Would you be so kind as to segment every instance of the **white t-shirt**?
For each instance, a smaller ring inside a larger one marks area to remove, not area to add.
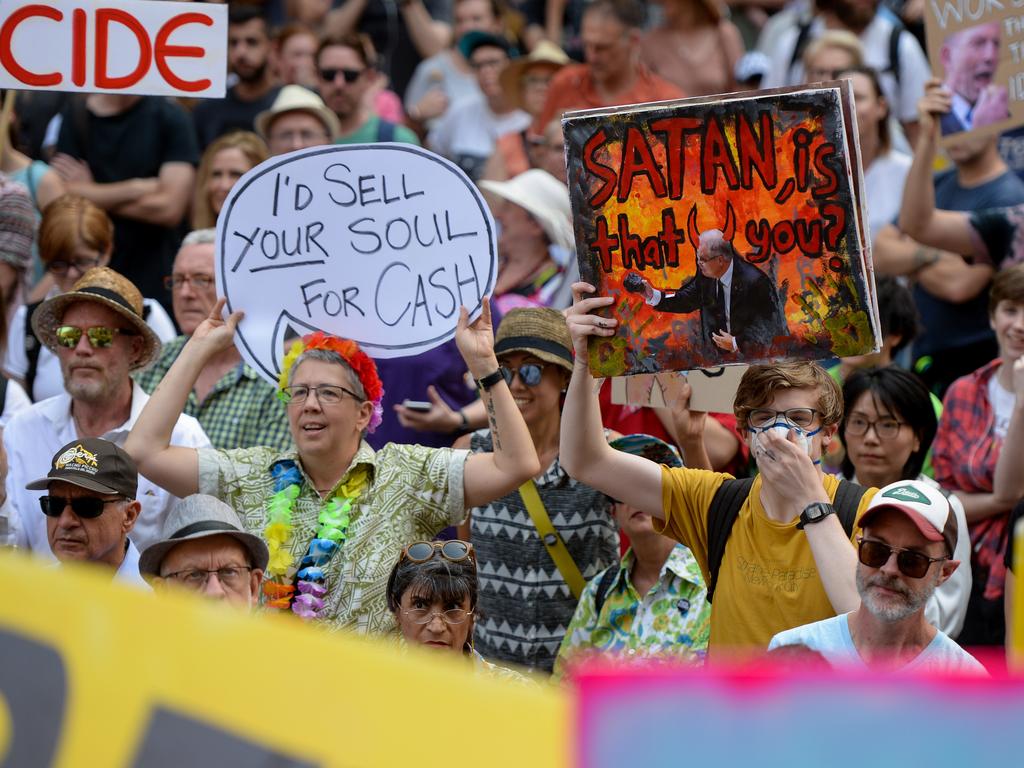
[[[27,305],[21,305],[15,312],[8,331],[7,347],[3,365],[4,371],[13,378],[24,380],[28,370],[28,358],[25,348],[25,342]],[[40,350],[32,394],[36,403],[64,392],[63,379],[58,358],[48,348],[44,347]],[[150,299],[143,299],[147,312],[146,321],[162,343],[169,341],[177,336],[174,324],[164,308],[157,301]],[[59,294],[55,291],[46,298]]]
[[[988,382],[988,397],[993,411],[995,436],[1001,439],[1005,438],[1015,403],[1015,394],[1005,389],[998,381],[994,375]]]
[[[78,437],[71,413],[71,397],[65,393],[34,404],[15,415],[3,432],[3,442],[8,454],[9,468],[6,483],[8,498],[14,505],[9,521],[16,535],[16,545],[49,560],[54,560],[47,537],[45,518],[37,500],[46,491],[28,491],[25,485],[48,474],[55,451]],[[164,489],[140,475],[136,498],[141,502],[142,510],[130,534],[131,540],[141,551],[159,539],[163,519],[177,498]],[[170,444],[194,448],[211,447],[209,440],[196,418],[182,414],[178,418],[172,432]],[[133,384],[131,411],[126,423],[100,436],[122,447],[149,397],[137,384]]]
[[[0,430],[5,427],[13,415],[24,408],[33,405],[25,390],[15,381],[7,380],[6,393],[2,411],[0,414]]]
[[[848,623],[848,613],[778,633],[771,640],[768,650],[790,645],[802,645],[820,653],[832,666],[867,670],[868,666],[860,655],[852,639]],[[985,668],[974,658],[941,631],[936,631],[936,635],[928,646],[914,659],[896,671],[900,674],[911,673],[958,673],[974,675],[987,675]]]
[[[869,231],[872,243],[882,227],[893,222],[899,214],[904,184],[913,159],[905,154],[890,150],[887,154],[878,156],[865,171],[865,184]]]
[[[917,120],[917,103],[924,93],[924,85],[931,76],[929,63],[920,45],[911,33],[905,30],[900,33],[898,40],[898,59],[900,78],[898,83],[893,73],[887,70],[891,67],[889,47],[893,21],[883,12],[879,12],[860,36],[866,64],[879,70],[881,83],[893,114],[902,122],[913,122]],[[800,21],[797,17],[793,25],[777,33],[776,42],[772,49],[764,52],[770,57],[771,65],[761,84],[762,89],[803,83],[805,78],[802,59],[789,67],[799,34]],[[812,20],[808,35],[808,42],[817,38],[825,31],[824,21],[819,17]]]
[[[479,95],[463,100],[449,108],[429,132],[427,142],[430,149],[450,159],[474,177],[471,168],[481,170],[494,151],[497,139],[505,133],[525,131],[531,123],[531,116],[522,109],[499,115],[492,112],[483,96]]]

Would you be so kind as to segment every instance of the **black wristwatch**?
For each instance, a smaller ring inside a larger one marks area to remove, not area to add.
[[[837,512],[832,504],[824,502],[813,502],[806,507],[801,514],[797,528],[802,530],[806,525],[816,523]]]
[[[498,383],[503,380],[503,375],[500,368],[492,373],[484,376],[476,380],[476,383],[479,389],[484,390],[488,390]]]

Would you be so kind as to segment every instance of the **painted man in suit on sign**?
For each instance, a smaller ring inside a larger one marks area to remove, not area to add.
[[[739,256],[731,242],[734,216],[730,207],[725,232],[713,228],[697,235],[694,215],[690,222],[691,241],[698,242],[696,257],[698,272],[676,291],[655,288],[638,273],[629,273],[623,285],[629,291],[643,294],[645,301],[659,311],[682,313],[701,312],[701,339],[712,353],[715,349],[744,358],[754,358],[766,356],[775,337],[788,335],[779,307],[777,291],[766,274]]]

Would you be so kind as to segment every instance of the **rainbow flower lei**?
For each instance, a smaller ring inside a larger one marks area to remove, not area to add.
[[[284,460],[274,464],[271,469],[275,492],[268,503],[266,524],[263,532],[270,554],[263,591],[268,609],[288,610],[306,619],[321,618],[325,606],[324,599],[327,593],[325,567],[347,539],[351,505],[366,487],[368,475],[366,466],[360,466],[351,472],[348,479],[339,489],[339,495],[334,495],[326,501],[318,516],[319,527],[299,565],[296,583],[289,583],[296,561],[289,549],[294,532],[292,517],[303,476],[293,460]]]
[[[358,378],[368,399],[373,404],[373,412],[367,430],[372,433],[382,421],[382,400],[384,391],[373,360],[361,350],[356,342],[317,331],[294,342],[282,361],[278,382],[278,398],[285,400],[284,388],[288,386],[295,362],[302,353],[311,349],[319,349],[332,351],[342,357]]]

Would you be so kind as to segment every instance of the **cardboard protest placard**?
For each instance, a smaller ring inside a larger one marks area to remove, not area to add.
[[[1003,2],[999,0],[933,0],[924,5],[928,55],[934,73],[952,94],[952,110],[940,119],[943,138],[968,131],[984,135],[994,135],[1024,123],[1024,13],[1018,2]]]
[[[617,300],[605,314],[620,321],[614,337],[590,339],[590,369],[597,377],[792,359],[817,359],[862,354],[879,349],[877,309],[860,192],[863,186],[849,82],[845,81],[818,86],[568,113],[563,119],[577,250],[582,278]]]
[[[927,766],[931,768],[960,768],[965,765],[1019,765],[1021,744],[1008,736],[1024,716],[1024,679],[1002,675],[960,677],[903,670],[874,672],[833,670],[815,650],[790,645],[790,669],[758,665],[738,669],[712,664],[700,668],[662,665],[587,670],[575,677],[577,764],[589,768],[618,768],[624,765],[652,768],[675,768],[682,764],[771,768],[861,768],[872,766]],[[793,738],[793,720],[814,721],[813,736]],[[873,756],[848,746],[852,734],[864,734]]]
[[[497,251],[493,219],[478,190],[457,166],[421,148],[403,143],[318,147],[274,157],[250,170],[235,184],[217,221],[217,292],[226,298],[228,311],[245,310],[235,341],[247,363],[273,382],[290,339],[318,330],[353,339],[371,356],[386,358],[415,355],[453,338],[461,305],[474,317],[480,314],[482,297],[491,294],[497,275]]]
[[[199,97],[224,97],[227,66],[227,8],[225,4],[166,2],[151,0],[108,0],[98,3],[81,0],[0,0],[0,88]]]
[[[640,374],[629,376],[613,377],[611,381],[611,399],[614,404],[648,407],[674,407],[679,398],[681,383],[689,383],[691,387],[689,409],[717,413],[732,413],[737,389],[747,366],[743,365],[732,365],[712,369],[683,372],[664,372],[656,374]]]
[[[487,768],[569,768],[572,695],[566,690],[544,684],[525,685],[488,675],[460,654],[442,653],[416,644],[401,652],[392,638],[371,639],[348,633],[328,634],[291,616],[255,613],[169,587],[155,593],[114,578],[103,568],[71,563],[57,567],[5,548],[0,551],[0,577],[13,594],[31,595],[31,611],[23,600],[0,600],[0,705],[3,727],[0,760],[4,766],[51,768],[202,768],[212,766],[275,766],[279,768],[384,768],[452,762],[423,752],[453,712],[459,712],[461,750],[486,756]],[[422,714],[401,725],[402,737],[394,738],[394,709],[400,700],[402,707]],[[528,729],[530,738],[507,739],[510,721]],[[302,709],[301,721],[281,712]]]

